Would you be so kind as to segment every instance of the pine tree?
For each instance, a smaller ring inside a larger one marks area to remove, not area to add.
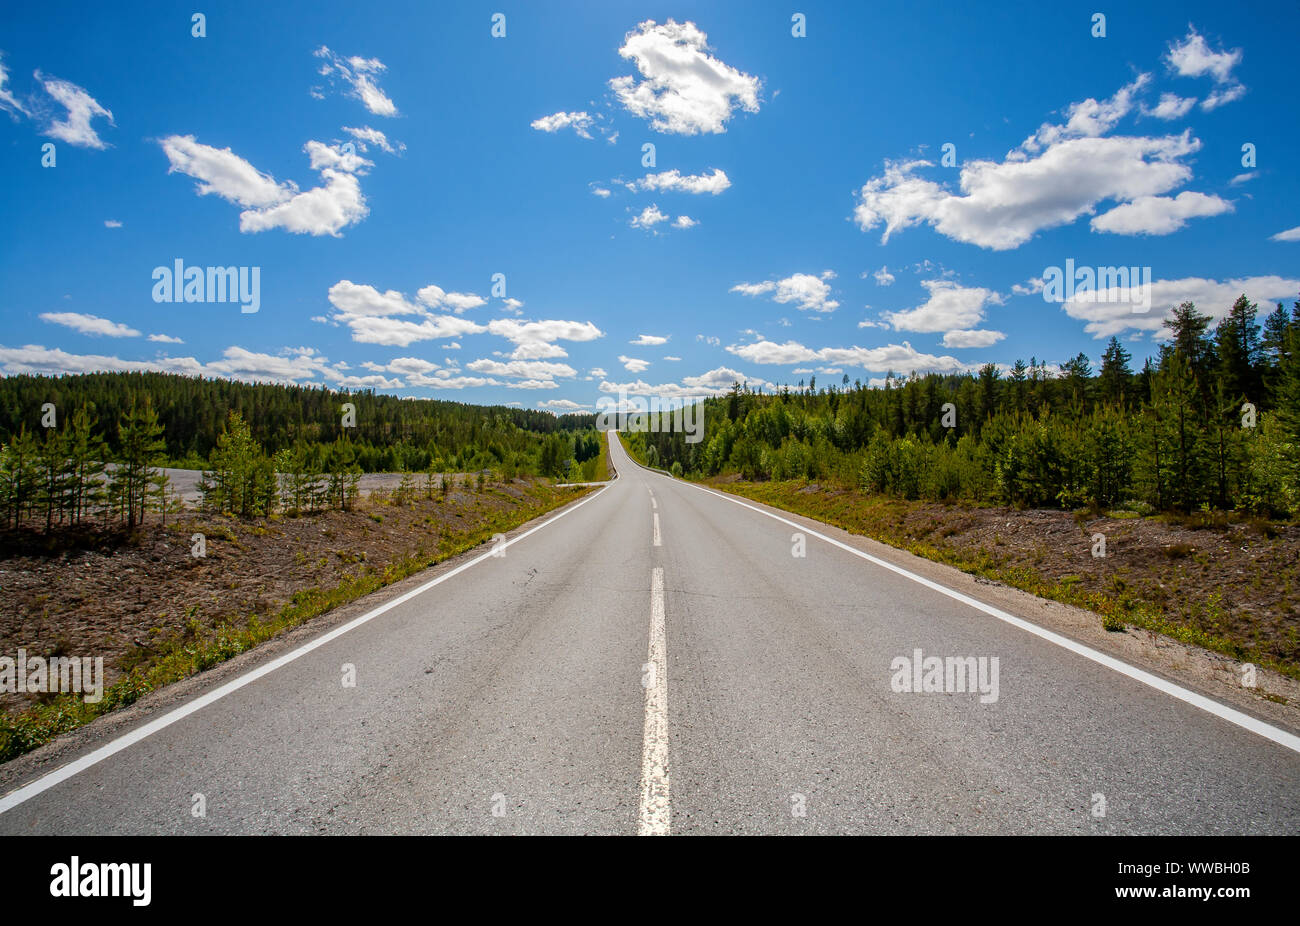
[[[125,514],[126,526],[130,531],[143,522],[151,478],[163,457],[165,444],[161,438],[163,430],[150,400],[147,396],[142,404],[132,404],[118,425],[119,459],[111,474],[110,491]]]
[[[1231,309],[1216,328],[1216,349],[1219,363],[1218,378],[1222,383],[1224,396],[1227,401],[1261,403],[1261,359],[1260,328],[1256,321],[1258,307],[1243,294],[1234,303]]]
[[[103,505],[105,500],[104,478],[106,454],[106,447],[102,437],[95,433],[95,422],[89,409],[83,406],[74,413],[68,423],[68,443],[66,448],[73,480],[72,497],[70,501],[70,519],[72,524],[79,525],[95,509]]]
[[[1099,376],[1099,390],[1102,397],[1108,402],[1122,407],[1125,403],[1132,375],[1129,365],[1131,354],[1125,350],[1116,337],[1112,336],[1102,356],[1102,364]]]

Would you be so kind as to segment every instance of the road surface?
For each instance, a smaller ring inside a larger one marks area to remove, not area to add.
[[[615,440],[611,451],[620,478],[562,512],[515,534],[499,556],[480,552],[429,571],[400,597],[381,594],[356,609],[358,617],[197,685],[198,691],[86,745],[55,773],[48,763],[0,799],[0,833],[575,833],[641,834],[858,833],[1300,833],[1300,740],[1151,683],[899,572],[807,531],[801,547],[793,526],[751,505],[636,467]],[[897,659],[916,657],[998,659],[996,689],[986,660],[985,691],[902,691]]]

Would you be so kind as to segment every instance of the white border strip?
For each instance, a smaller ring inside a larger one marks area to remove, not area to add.
[[[946,587],[807,527],[742,501],[736,497],[681,480],[674,480],[736,504],[816,537],[851,554],[897,574],[1090,660],[1276,743],[1296,753],[1300,753],[1300,737],[1094,649],[978,600]]]
[[[606,490],[606,486],[571,507],[566,508],[544,522],[458,566],[420,586],[314,639],[292,651],[250,671],[77,759],[0,798],[0,815],[85,770],[307,654],[392,609],[422,594],[546,527],[598,497]]]
[[[648,649],[648,663],[651,677],[646,688],[643,734],[642,779],[638,834],[644,836],[667,836],[671,831],[670,783],[668,760],[667,685],[664,578],[663,568],[655,567],[652,571],[651,608]]]

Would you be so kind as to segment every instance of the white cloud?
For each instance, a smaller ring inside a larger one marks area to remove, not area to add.
[[[417,291],[417,298],[427,306],[433,309],[448,308],[459,315],[470,309],[486,304],[486,300],[478,295],[470,293],[446,292],[439,287],[431,284]]]
[[[506,363],[487,359],[481,359],[465,364],[468,370],[493,376],[502,376],[536,380],[550,380],[556,377],[571,378],[577,375],[576,370],[567,364],[539,361],[512,360]]]
[[[1201,104],[1203,110],[1210,111],[1240,98],[1245,94],[1246,88],[1240,84],[1236,84],[1224,88],[1213,90]]]
[[[988,347],[1006,337],[1002,332],[990,330],[953,330],[945,333],[941,346],[948,348],[983,348]]]
[[[8,111],[13,115],[21,114],[26,115],[27,111],[18,101],[11,91],[5,88],[8,81],[8,72],[3,63],[3,56],[0,54],[0,108]]]
[[[644,209],[639,215],[635,216],[631,219],[629,224],[633,227],[650,228],[657,224],[667,221],[668,216],[661,212],[654,203]]]
[[[104,225],[106,228],[113,229],[122,228],[123,224],[120,220],[104,220]]]
[[[148,335],[148,341],[155,342],[173,344],[182,344],[185,342],[181,338],[159,333]]]
[[[390,117],[397,115],[397,108],[393,101],[380,89],[376,81],[378,75],[387,69],[379,59],[367,59],[355,56],[344,59],[324,45],[312,53],[328,62],[319,69],[321,76],[338,77],[348,84],[351,89],[350,96],[360,100],[372,114]]]
[[[1143,114],[1167,121],[1171,121],[1184,117],[1196,103],[1196,97],[1181,97],[1174,93],[1165,92],[1161,94],[1158,104],[1153,108],[1148,109],[1144,107]]]
[[[699,225],[698,221],[686,215],[681,215],[672,223],[674,228],[683,229],[688,229]]]
[[[42,133],[76,146],[102,150],[108,146],[98,135],[91,124],[92,118],[105,117],[110,125],[115,125],[112,113],[101,105],[83,89],[75,84],[61,79],[44,77],[38,70],[34,75],[42,84],[46,92],[66,109],[67,115],[63,121],[51,121]]]
[[[1151,196],[1140,197],[1131,202],[1122,204],[1092,219],[1090,223],[1091,230],[1127,235],[1165,235],[1180,230],[1190,218],[1215,216],[1233,210],[1232,204],[1218,196],[1189,191],[1184,191],[1175,197]]]
[[[369,214],[358,180],[353,174],[326,168],[320,173],[326,185],[294,195],[284,203],[261,210],[247,210],[240,215],[240,232],[253,233],[278,228],[297,234],[328,235],[338,237],[341,229],[361,221]]]
[[[715,167],[712,174],[684,175],[675,169],[655,174],[648,174],[636,182],[635,186],[642,191],[648,190],[681,192],[695,194],[707,194],[717,195],[729,188],[731,184],[725,172]]]
[[[365,168],[373,166],[372,162],[353,152],[349,152],[340,146],[329,145],[316,141],[307,141],[303,150],[308,153],[311,169],[319,171],[330,169],[365,175]]]
[[[1300,225],[1278,233],[1270,237],[1270,240],[1281,242],[1287,242],[1300,241]]]
[[[588,410],[590,406],[582,405],[567,399],[550,399],[552,400],[539,401],[536,405],[540,408],[553,409],[557,409],[568,412]]]
[[[859,347],[810,349],[799,343],[792,341],[781,344],[764,340],[744,345],[729,345],[726,350],[744,359],[761,364],[790,364],[816,362],[862,368],[879,372],[897,371],[902,372],[960,372],[970,369],[969,365],[949,356],[938,356],[920,353],[907,342],[872,348]]]
[[[602,198],[609,198],[611,195],[611,190],[598,186],[592,188],[592,194]]]
[[[55,313],[47,312],[40,314],[40,318],[44,321],[70,328],[82,334],[94,336],[121,337],[140,337],[141,332],[124,324],[113,322],[107,319],[92,315],[77,313]]]
[[[708,54],[707,35],[692,22],[678,23],[670,19],[661,26],[650,20],[640,23],[636,31],[627,33],[619,52],[622,57],[634,62],[643,79],[639,82],[631,75],[611,79],[609,83],[619,102],[632,114],[651,121],[651,127],[660,132],[686,135],[723,133],[736,108],[758,112],[761,81]]]
[[[853,216],[864,232],[884,223],[883,243],[895,232],[926,222],[948,238],[995,250],[1015,249],[1043,229],[1069,224],[1104,200],[1123,202],[1164,193],[1190,179],[1193,171],[1181,160],[1200,149],[1201,143],[1186,132],[1179,136],[1151,137],[1083,137],[1057,142],[1034,158],[1012,157],[1003,162],[968,160],[962,163],[959,194],[951,193],[939,184],[916,176],[917,168],[933,166],[928,162],[887,163],[885,173],[863,185]]]
[[[160,145],[169,161],[169,173],[178,172],[199,180],[198,191],[200,195],[213,194],[244,207],[268,207],[285,201],[296,188],[291,184],[282,186],[270,176],[257,170],[247,161],[234,154],[230,148],[220,149],[198,143],[193,136],[174,136],[163,138]]]
[[[21,348],[0,347],[0,370],[7,374],[29,373],[50,375],[104,371],[154,371],[248,381],[269,381],[283,383],[331,383],[350,389],[350,379],[343,371],[346,365],[330,363],[310,348],[288,348],[276,355],[255,352],[236,346],[225,348],[221,359],[204,364],[193,357],[173,357],[162,355],[147,361],[125,360],[117,356],[71,354],[59,349],[50,349],[37,345],[28,345]],[[391,380],[370,384],[384,387],[401,386],[401,382]]]
[[[665,355],[662,359],[669,362],[679,362],[683,359],[679,356]]]
[[[640,346],[658,346],[666,343],[670,338],[659,336],[640,334],[637,338],[628,342],[630,344]]]
[[[572,128],[579,137],[588,139],[592,137],[588,130],[592,124],[592,119],[586,111],[581,112],[557,112],[551,115],[539,118],[530,123],[532,129],[549,133],[554,133],[565,128]]]
[[[889,272],[886,264],[872,275],[876,282],[880,286],[891,286],[895,281],[895,276]]]
[[[834,271],[826,270],[819,276],[802,273],[796,273],[784,279],[757,283],[743,283],[733,286],[729,291],[751,296],[772,293],[773,301],[783,304],[795,303],[800,310],[824,313],[833,312],[841,303],[828,298],[832,290],[827,281],[835,278]]]
[[[984,306],[989,303],[1001,304],[1003,299],[997,292],[981,287],[964,287],[950,280],[929,280],[921,283],[929,292],[929,298],[925,303],[907,311],[882,313],[882,317],[896,329],[919,332],[936,332],[970,328],[984,319]]]
[[[1204,38],[1192,28],[1181,42],[1171,44],[1165,59],[1171,69],[1182,77],[1193,77],[1210,76],[1217,86],[1201,104],[1203,110],[1210,111],[1242,97],[1246,91],[1246,87],[1233,77],[1232,71],[1242,59],[1242,49],[1215,52],[1211,50]]]
[[[488,322],[488,331],[492,334],[505,338],[516,346],[510,357],[517,360],[528,360],[564,357],[568,354],[554,342],[560,340],[584,342],[603,337],[603,332],[590,322],[581,323],[576,321],[550,320],[523,322],[513,319],[499,319]]]
[[[353,136],[358,141],[360,149],[364,152],[367,144],[375,145],[387,153],[392,154],[405,150],[405,145],[399,142],[395,149],[389,141],[385,133],[381,131],[368,126],[360,127],[352,127],[344,126],[343,131]]]
[[[1136,96],[1150,81],[1150,74],[1140,74],[1129,84],[1122,87],[1109,99],[1101,101],[1091,98],[1070,104],[1066,110],[1067,119],[1064,125],[1044,123],[1034,135],[1025,140],[1015,158],[1022,159],[1029,153],[1034,153],[1068,139],[1075,138],[1094,138],[1104,135],[1132,110]]]
[[[1259,177],[1259,171],[1248,171],[1234,176],[1229,182],[1229,186],[1237,186]]]
[[[636,373],[640,373],[646,370],[650,366],[649,362],[644,360],[621,355],[617,358],[629,372]]]
[[[500,311],[509,313],[517,316],[522,315],[522,306],[525,304],[520,300],[511,297],[504,299]]]
[[[303,146],[314,167],[318,169],[326,185],[301,193],[293,182],[281,184],[269,175],[259,171],[229,148],[219,149],[197,142],[193,136],[168,136],[159,143],[169,161],[169,173],[178,172],[197,179],[199,195],[213,194],[246,208],[240,215],[240,232],[254,233],[279,227],[293,233],[338,236],[341,229],[364,219],[369,212],[356,177],[346,169],[338,169],[326,163],[354,167],[370,163],[354,155],[344,155],[341,150],[312,141]]]
[[[1150,285],[1151,309],[1145,312],[1133,312],[1137,294],[1122,287],[1104,286],[1092,292],[1078,294],[1061,305],[1070,317],[1087,322],[1084,330],[1095,338],[1104,338],[1130,330],[1161,335],[1164,322],[1176,306],[1185,301],[1193,301],[1199,310],[1217,320],[1226,316],[1236,298],[1244,293],[1253,301],[1262,304],[1292,297],[1300,290],[1300,279],[1271,275],[1220,281],[1196,277],[1155,281]]]
[[[1210,74],[1217,83],[1227,83],[1232,77],[1232,71],[1242,58],[1241,49],[1235,49],[1229,52],[1212,52],[1203,37],[1191,28],[1183,41],[1171,44],[1166,59],[1169,66],[1181,76],[1190,77],[1198,77]]]

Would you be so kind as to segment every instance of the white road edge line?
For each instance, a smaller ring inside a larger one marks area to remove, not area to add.
[[[657,509],[657,500],[652,496],[651,495],[652,509]]]
[[[642,779],[638,831],[641,836],[671,835],[670,783],[668,761],[667,681],[664,585],[663,568],[655,567],[652,572],[651,607],[647,667],[643,668],[643,682],[646,688],[642,762]]]
[[[661,547],[661,537],[659,516],[657,512],[653,516],[653,547]]]
[[[744,502],[732,496],[684,481],[688,485],[751,510],[808,534],[876,565],[886,569],[1081,656],[1276,743],[1300,754],[1300,737],[1087,646],[925,578],[797,523]]]
[[[593,500],[606,490],[607,485],[572,507],[564,509],[544,522],[412,590],[285,654],[189,702],[140,727],[0,798],[0,815],[87,769],[284,666],[392,609],[424,593],[555,522]]]

